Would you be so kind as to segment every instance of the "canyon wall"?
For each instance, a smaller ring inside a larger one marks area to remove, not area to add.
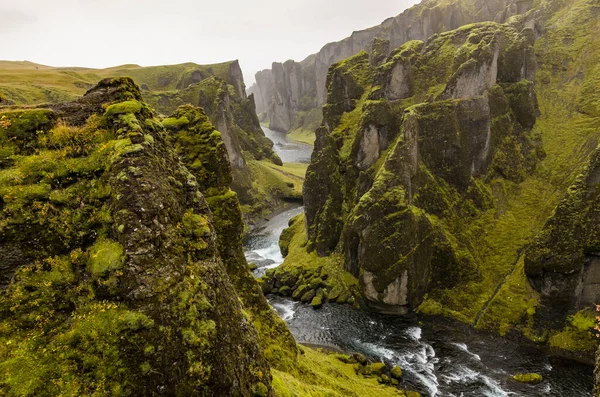
[[[597,229],[599,112],[598,85],[600,50],[594,32],[598,29],[600,6],[594,0],[537,1],[528,12],[511,6],[507,23],[481,22],[431,36],[427,41],[411,40],[390,51],[392,43],[384,38],[374,39],[371,54],[364,51],[331,65],[327,77],[327,100],[323,108],[323,122],[317,130],[314,151],[304,184],[305,214],[303,228],[297,220],[283,235],[281,243],[290,253],[285,263],[267,279],[289,286],[294,297],[303,286],[284,282],[312,270],[301,263],[308,260],[322,264],[321,274],[329,276],[325,282],[315,283],[326,297],[336,300],[340,290],[354,292],[358,286],[362,304],[384,313],[404,313],[414,310],[422,313],[454,317],[477,328],[524,335],[566,355],[591,362],[598,343],[593,333],[598,297],[598,249],[600,242]]]
[[[390,49],[396,48],[406,42],[413,40],[425,41],[434,34],[452,30],[467,24],[484,21],[504,22],[512,16],[524,13],[532,4],[532,0],[502,0],[486,1],[480,0],[440,1],[424,1],[395,17],[388,19],[378,26],[363,30],[353,32],[351,36],[341,41],[327,44],[317,53],[300,62],[288,61],[282,65],[274,62],[272,68],[256,73],[256,83],[248,90],[260,98],[257,110],[259,114],[263,113],[264,120],[269,122],[272,129],[282,131],[302,127],[302,120],[295,120],[301,112],[308,110],[307,105],[314,103],[313,107],[324,105],[326,98],[326,77],[330,66],[363,50],[371,53],[374,38],[386,40],[390,43]]]

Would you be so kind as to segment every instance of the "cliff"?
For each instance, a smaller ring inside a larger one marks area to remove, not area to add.
[[[58,105],[50,109],[13,110],[0,113],[0,141],[3,153],[0,189],[2,211],[0,215],[0,255],[3,259],[1,294],[2,347],[1,354],[2,390],[10,395],[218,395],[249,396],[262,389],[269,393],[271,379],[267,360],[260,346],[258,332],[243,310],[227,271],[230,256],[221,254],[213,215],[198,186],[208,186],[204,179],[197,180],[181,163],[154,111],[141,101],[141,93],[130,79],[105,79],[76,102]]]
[[[426,40],[434,34],[456,29],[467,24],[485,21],[503,22],[512,16],[524,13],[532,4],[532,0],[496,0],[492,1],[470,0],[445,1],[441,0],[425,0],[395,17],[388,19],[378,26],[363,30],[353,32],[351,36],[341,41],[327,44],[316,54],[299,63],[290,60],[282,65],[274,62],[272,68],[256,73],[256,83],[248,90],[260,98],[257,109],[270,124],[270,128],[281,131],[288,131],[296,129],[311,129],[314,124],[314,116],[308,117],[309,111],[324,104],[327,96],[326,80],[329,67],[337,62],[363,51],[372,52],[374,39],[388,41],[389,45],[382,55],[388,55],[390,50],[412,40]]]
[[[377,39],[371,56],[363,51],[330,67],[327,79],[327,102],[323,108],[323,122],[316,134],[315,148],[304,186],[305,226],[296,221],[281,237],[290,254],[282,266],[262,282],[289,285],[285,292],[297,297],[298,276],[318,269],[328,275],[313,290],[334,301],[340,290],[349,291],[361,304],[383,313],[404,313],[410,311],[454,317],[477,328],[520,334],[565,353],[591,362],[598,341],[593,337],[594,313],[592,302],[598,299],[595,260],[598,242],[596,217],[597,183],[595,164],[598,135],[597,81],[598,48],[593,33],[597,28],[599,8],[593,0],[569,2],[536,2],[526,14],[513,16],[504,24],[486,21],[432,36],[426,41],[408,41],[385,56],[389,42]]]

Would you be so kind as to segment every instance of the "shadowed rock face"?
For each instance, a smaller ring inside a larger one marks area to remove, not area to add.
[[[302,110],[295,98],[309,96],[314,98],[317,106],[325,104],[327,95],[326,80],[329,67],[335,63],[352,56],[363,50],[376,53],[376,58],[387,55],[391,49],[396,48],[411,40],[425,41],[432,35],[455,29],[467,24],[485,21],[504,22],[512,16],[525,13],[531,6],[532,1],[498,0],[489,1],[471,0],[445,2],[434,0],[429,0],[410,8],[394,18],[390,18],[378,26],[364,30],[353,32],[351,36],[341,41],[327,44],[316,54],[299,63],[291,61],[285,62],[294,64],[293,70],[281,71],[281,64],[274,63],[272,69],[264,70],[256,74],[256,83],[248,90],[257,96],[257,111],[261,113],[266,112],[272,128],[284,131],[288,131],[297,112]],[[494,65],[489,65],[483,69],[478,68],[470,73],[489,73],[488,69]],[[401,96],[406,94],[401,91],[392,96]],[[401,66],[394,72],[402,75]],[[463,79],[469,79],[466,74]],[[471,87],[472,91],[478,87]]]
[[[260,346],[259,336],[238,297],[231,277],[240,278],[239,264],[234,264],[219,240],[215,225],[242,220],[225,218],[223,214],[212,212],[200,188],[232,181],[227,167],[222,175],[211,178],[211,169],[195,163],[197,179],[180,161],[176,149],[152,109],[140,100],[139,90],[129,78],[104,80],[75,103],[56,106],[54,110],[39,109],[0,111],[0,150],[21,155],[26,161],[3,164],[3,169],[26,177],[0,182],[0,255],[9,254],[12,266],[2,268],[0,319],[5,340],[1,348],[4,392],[34,395],[146,395],[249,396],[258,391],[270,396],[270,368]],[[217,133],[205,147],[227,165],[226,153]],[[204,127],[214,131],[204,114]],[[189,138],[202,141],[202,133]]]
[[[570,188],[527,253],[525,259],[525,270],[534,287],[542,294],[542,308],[538,314],[539,319],[545,323],[556,323],[558,319],[578,310],[592,307],[600,301],[600,230],[598,226],[600,219],[600,150],[598,150],[584,171]]]
[[[487,193],[477,185],[474,178],[503,173],[515,179],[532,170],[537,160],[534,144],[528,136],[537,114],[537,102],[531,81],[532,71],[523,65],[531,65],[533,39],[527,30],[493,23],[481,23],[433,37],[428,44],[414,40],[393,51],[384,61],[376,62],[364,52],[332,66],[328,76],[328,98],[323,112],[325,121],[317,133],[315,149],[304,187],[305,205],[309,246],[322,256],[341,249],[345,256],[345,269],[358,277],[366,302],[376,310],[388,313],[404,313],[417,307],[431,287],[442,285],[447,289],[477,275],[475,261],[458,236],[453,235],[440,221],[450,220],[464,211],[463,204],[470,201],[478,212],[485,204]],[[520,157],[530,157],[519,165],[499,163],[497,153],[512,151]],[[521,167],[516,173],[510,167]],[[523,110],[528,116],[518,117]]]
[[[599,347],[596,354],[596,360],[595,373],[594,371],[595,377],[595,388],[594,392],[596,397],[600,396],[600,347]]]

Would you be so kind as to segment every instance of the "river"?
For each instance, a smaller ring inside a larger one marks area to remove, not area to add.
[[[299,343],[320,345],[351,352],[360,352],[373,359],[385,361],[393,365],[400,365],[404,372],[404,386],[430,397],[477,397],[532,396],[581,397],[592,396],[592,367],[551,357],[531,343],[510,341],[495,335],[475,331],[467,326],[454,321],[436,318],[419,318],[415,316],[387,316],[355,309],[347,305],[327,304],[315,311],[311,306],[278,296],[269,296],[268,300],[280,316],[285,320]],[[278,266],[284,261],[278,246],[279,236],[291,218],[302,212],[302,206],[286,211],[272,218],[245,239],[246,258],[260,266],[254,273],[258,278],[266,269]],[[276,137],[274,148],[284,162],[309,162],[305,146],[298,150],[290,149],[300,144],[287,142],[285,135],[264,129],[269,138]],[[538,372],[545,378],[541,384],[534,386],[520,384],[507,380],[511,374]]]

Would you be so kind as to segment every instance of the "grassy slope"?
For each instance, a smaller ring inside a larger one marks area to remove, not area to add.
[[[495,207],[463,230],[479,249],[480,264],[484,278],[482,282],[475,282],[464,288],[449,291],[435,300],[426,301],[422,308],[424,312],[448,314],[485,329],[494,329],[504,333],[515,325],[535,340],[538,336],[528,329],[526,319],[534,314],[539,301],[538,295],[530,286],[523,272],[523,259],[519,255],[539,232],[568,187],[585,165],[589,155],[596,147],[600,133],[600,114],[590,115],[579,112],[577,107],[585,81],[580,72],[590,79],[594,78],[594,67],[600,62],[599,23],[593,16],[591,2],[584,0],[565,1],[560,11],[553,16],[546,37],[538,40],[535,47],[539,62],[536,77],[536,87],[541,113],[534,130],[541,135],[547,156],[538,166],[534,174],[519,185],[499,179],[490,183],[496,197]],[[555,338],[550,334],[551,345]]]
[[[144,84],[151,90],[156,92],[167,91],[176,89],[179,78],[196,70],[225,79],[229,69],[230,62],[212,65],[199,65],[191,63],[163,66],[142,67],[138,65],[125,65],[102,69],[80,68],[74,67],[58,68],[26,62],[0,61],[0,93],[18,105],[24,105],[47,102],[57,102],[74,99],[82,95],[90,88],[103,78],[110,77],[129,76],[140,86]]]
[[[395,388],[379,384],[375,377],[367,378],[356,374],[353,364],[345,364],[338,360],[335,354],[331,354],[318,350],[302,347],[303,354],[299,356],[296,369],[289,372],[283,372],[272,369],[273,379],[273,386],[276,397],[293,397],[297,396],[310,397],[319,397],[323,396],[334,397],[377,397],[400,396],[417,397],[419,393],[401,391]]]

